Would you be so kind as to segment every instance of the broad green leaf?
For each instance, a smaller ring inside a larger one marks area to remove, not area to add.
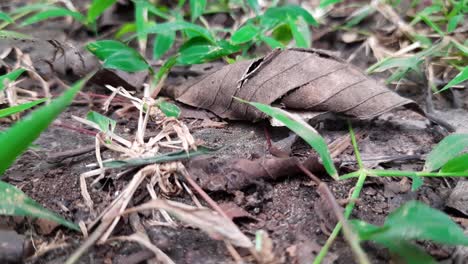
[[[207,2],[206,0],[190,0],[190,4],[191,20],[193,22],[199,17],[202,15],[205,10]]]
[[[240,46],[232,45],[229,42],[221,40],[214,45],[205,39],[201,37],[196,37],[189,40],[185,43],[182,46],[179,50],[179,56],[177,59],[177,63],[183,65],[203,63],[204,62],[220,58],[231,54],[240,50]]]
[[[265,13],[264,16],[278,21],[285,21],[290,17],[294,19],[301,17],[306,21],[308,25],[318,26],[318,23],[308,11],[297,5],[285,5],[285,6],[269,8]]]
[[[464,15],[462,14],[460,14],[455,16],[450,19],[449,20],[447,24],[447,31],[448,33],[452,33],[456,28],[459,22],[463,21]]]
[[[97,124],[101,131],[106,133],[114,131],[114,130],[116,126],[116,121],[109,118],[94,111],[90,111],[87,115],[86,119],[96,124]]]
[[[43,207],[38,203],[26,195],[20,190],[14,186],[7,183],[3,181],[0,181],[0,215],[21,216],[29,216],[46,219],[52,221],[56,222],[69,228],[80,232],[79,226],[63,218],[56,214],[49,211]]]
[[[255,102],[249,102],[236,98],[238,100],[242,102],[247,103],[255,107],[259,110],[271,117],[276,119],[282,123],[294,132],[310,145],[319,155],[325,168],[329,175],[337,180],[338,174],[332,159],[327,145],[324,139],[307,123],[303,120],[294,116],[283,110],[279,108],[273,107],[268,105]]]
[[[170,31],[164,34],[157,34],[154,41],[153,48],[153,59],[157,60],[158,59],[162,57],[172,46],[175,40],[175,33],[174,31]]]
[[[281,24],[279,25],[273,29],[272,34],[271,34],[274,39],[279,42],[283,44],[283,45],[287,45],[293,38],[293,37],[290,26],[287,24]]]
[[[419,247],[410,242],[402,240],[390,240],[382,238],[377,235],[372,237],[372,239],[368,239],[368,237],[385,230],[381,227],[370,224],[360,220],[350,220],[350,224],[352,225],[353,229],[361,240],[371,240],[389,249],[389,251],[403,258],[407,264],[435,264],[437,263],[431,256],[426,253]]]
[[[108,8],[113,5],[116,1],[117,0],[93,0],[91,5],[88,10],[87,15],[87,23],[90,24],[95,22],[96,18],[97,18]]]
[[[17,113],[24,111],[33,107],[47,100],[48,99],[44,98],[42,99],[36,100],[31,102],[25,103],[19,105],[8,107],[9,108],[0,109],[0,118],[1,118]]]
[[[448,89],[453,86],[468,80],[468,66],[465,66],[450,82],[437,92],[438,93],[439,93]]]
[[[167,117],[173,117],[177,118],[179,117],[181,112],[180,108],[176,105],[172,103],[165,101],[161,101],[156,104]]]
[[[19,68],[15,70],[14,70],[9,73],[0,76],[0,91],[2,91],[5,87],[5,81],[7,80],[10,82],[12,82],[16,80],[22,73],[26,71],[24,68]]]
[[[30,40],[34,39],[33,37],[28,35],[13,31],[4,30],[0,30],[0,40],[1,38],[8,39],[19,39]]]
[[[86,48],[97,57],[104,62],[104,67],[108,68],[117,69],[129,72],[134,72],[146,70],[150,68],[149,64],[146,61],[137,51],[121,42],[113,40],[102,40],[87,44]]]
[[[28,18],[20,24],[24,26],[32,24],[48,19],[58,17],[62,17],[69,16],[74,18],[78,21],[84,24],[86,21],[86,17],[84,17],[81,13],[69,10],[70,9],[55,7],[57,8],[50,9],[43,11],[40,12]]]
[[[14,21],[8,14],[0,11],[0,20],[3,20],[10,23],[13,23]]]
[[[323,9],[329,6],[337,3],[340,3],[344,0],[321,0],[319,6],[319,8]]]
[[[255,26],[251,24],[247,24],[239,28],[236,32],[235,31],[231,37],[231,42],[234,44],[239,44],[247,42],[251,40],[258,34],[260,30]]]
[[[407,241],[426,240],[438,243],[450,245],[463,245],[468,246],[468,236],[464,235],[463,229],[458,226],[449,216],[442,212],[432,208],[418,201],[410,201],[403,205],[399,208],[389,214],[384,224],[379,230],[376,229],[361,237],[363,240],[398,241],[400,240]]]
[[[218,149],[213,149],[200,146],[194,151],[189,151],[188,154],[185,150],[163,154],[158,155],[153,157],[145,158],[138,158],[123,160],[108,161],[103,163],[104,167],[109,168],[117,168],[133,166],[139,166],[157,163],[167,162],[171,161],[182,160],[192,158],[200,155],[204,155],[213,153]]]
[[[424,167],[424,171],[434,171],[440,168],[450,160],[456,157],[465,150],[468,146],[468,134],[453,134],[446,137],[435,147],[432,150],[428,155]]]
[[[148,26],[144,31],[144,33],[151,34],[167,34],[167,32],[172,31],[192,31],[197,33],[198,35],[203,37],[213,43],[215,42],[215,41],[210,32],[206,29],[198,25],[183,21],[175,21],[177,22],[172,22],[160,23],[152,26]]]
[[[442,172],[464,172],[468,170],[468,154],[466,153],[465,153],[448,161],[445,165],[442,166],[441,171]]]
[[[89,77],[87,77],[76,83],[61,96],[54,100],[49,104],[41,107],[19,121],[0,135],[0,162],[0,176],[10,166],[21,153],[25,151],[32,142],[39,136],[42,131],[46,129],[49,125],[72,101],[77,92],[80,90]]]

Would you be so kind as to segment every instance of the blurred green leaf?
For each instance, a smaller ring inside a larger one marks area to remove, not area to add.
[[[157,163],[167,162],[171,161],[182,160],[192,158],[200,155],[204,155],[213,153],[218,149],[213,149],[201,146],[199,146],[194,152],[194,150],[187,152],[185,150],[174,152],[157,155],[153,157],[145,158],[138,158],[123,160],[108,161],[103,163],[104,167],[109,168],[117,168],[133,166],[139,166]]]
[[[422,15],[421,14],[421,19],[430,27],[441,36],[444,36],[445,34],[439,27],[439,26],[434,23],[429,17]]]
[[[47,128],[52,121],[70,104],[76,94],[82,87],[89,77],[88,77],[77,82],[61,96],[55,99],[49,104],[41,107],[19,121],[0,135],[0,145],[2,146],[0,149],[0,176],[9,167],[22,152],[26,150],[31,143],[38,137],[43,130]]]
[[[19,105],[8,107],[9,108],[0,109],[0,118],[1,118],[17,113],[24,111],[33,107],[47,100],[48,99],[44,98],[42,99],[36,100],[31,102],[25,103]]]
[[[272,32],[272,37],[276,40],[280,42],[284,45],[287,45],[293,38],[293,37],[290,26],[287,24],[281,24],[274,28],[274,29]]]
[[[370,5],[365,5],[352,13],[347,19],[347,21],[344,27],[351,28],[357,25],[366,18],[375,12],[375,9]]]
[[[87,23],[89,24],[94,23],[97,18],[108,8],[114,4],[117,0],[93,0],[88,10],[87,15]]]
[[[10,12],[10,15],[14,15],[24,13],[28,13],[36,11],[41,11],[51,9],[55,9],[56,7],[56,6],[49,4],[29,4],[21,7],[15,8]]]
[[[148,34],[164,34],[170,31],[191,31],[195,32],[200,36],[204,37],[207,40],[213,43],[215,43],[215,41],[210,32],[206,29],[198,25],[183,21],[177,21],[175,22],[169,22],[161,23],[151,26],[147,27],[144,32]]]
[[[283,43],[280,42],[273,38],[267,36],[261,35],[260,34],[260,39],[267,44],[270,48],[274,49],[277,48],[284,48],[284,47]]]
[[[12,82],[16,80],[20,75],[26,71],[24,68],[19,68],[14,70],[9,73],[0,76],[0,91],[2,91],[5,87],[5,80],[7,80],[10,82]]]
[[[468,66],[465,66],[450,82],[437,92],[438,93],[439,93],[448,89],[453,86],[468,80]]]
[[[302,17],[307,24],[315,26],[319,26],[317,22],[309,12],[301,7],[296,5],[286,5],[284,6],[278,7],[274,7],[270,8],[265,12],[264,16],[271,19],[278,21],[286,21],[290,18],[287,17],[293,18],[292,19],[296,20],[300,17]]]
[[[259,15],[260,11],[260,6],[257,0],[247,0],[246,2],[255,13],[257,15]]]
[[[193,22],[199,17],[202,15],[206,7],[207,1],[205,0],[190,0],[190,1],[191,21]]]
[[[344,0],[321,0],[319,6],[319,8],[323,9],[329,6],[337,3],[340,3]]]
[[[220,58],[231,54],[240,50],[240,46],[232,45],[229,42],[221,40],[216,43],[216,45],[212,45],[209,41],[201,37],[196,37],[189,40],[180,47],[179,52],[179,56],[177,59],[177,63],[183,65],[203,63],[204,62]]]
[[[124,23],[120,28],[114,35],[116,39],[120,39],[124,37],[123,36],[129,33],[137,32],[136,31],[136,24],[134,23]]]
[[[28,35],[13,31],[4,30],[0,30],[0,38],[9,39],[19,39],[30,40],[34,39],[33,37]]]
[[[158,59],[162,57],[172,46],[175,40],[176,35],[174,31],[170,31],[164,34],[157,34],[154,41],[153,48],[153,59],[157,60]]]
[[[106,133],[114,131],[114,130],[116,126],[116,121],[109,118],[94,111],[90,111],[87,115],[86,119],[94,123],[99,127],[101,131]]]
[[[86,48],[97,57],[104,62],[103,67],[108,68],[117,69],[129,72],[134,72],[146,70],[150,69],[149,65],[146,61],[137,51],[121,42],[113,40],[102,40],[86,44]]]
[[[0,11],[0,20],[3,20],[10,23],[13,23],[14,21],[8,14]]]
[[[442,166],[441,171],[441,172],[445,172],[449,173],[454,172],[463,172],[468,171],[468,154],[466,153],[465,153],[450,160]]]
[[[300,18],[296,20],[289,18],[288,20],[288,24],[290,28],[297,47],[305,48],[309,48],[311,44],[311,36],[309,28],[307,24]]]
[[[73,230],[80,231],[79,226],[63,218],[56,214],[49,211],[23,193],[23,192],[14,186],[7,183],[3,181],[0,181],[0,215],[21,216],[29,216],[46,219],[51,221],[56,222],[69,228]]]
[[[74,18],[81,23],[84,24],[86,23],[86,17],[84,17],[81,13],[69,10],[70,9],[56,7],[56,8],[45,10],[31,16],[21,23],[22,26],[24,26],[32,24],[48,19],[58,17],[65,17],[69,16]]]
[[[333,160],[330,155],[330,152],[326,143],[324,139],[307,123],[303,120],[290,114],[282,109],[274,107],[268,105],[255,102],[249,102],[236,98],[238,100],[245,103],[248,103],[269,116],[276,119],[282,123],[294,132],[310,145],[319,155],[325,168],[329,175],[335,179],[338,177],[338,173],[333,162]]]
[[[465,45],[460,43],[454,39],[451,39],[451,41],[457,49],[461,51],[465,56],[468,56],[468,45],[467,47],[465,43]]]
[[[432,208],[418,201],[410,201],[403,205],[399,208],[389,214],[383,226],[370,228],[366,226],[364,232],[362,229],[365,225],[355,220],[353,224],[356,230],[361,240],[388,241],[408,241],[425,240],[448,245],[468,245],[468,236],[464,235],[463,229],[458,226],[449,216],[442,212]]]
[[[389,249],[389,251],[393,253],[402,257],[405,261],[405,263],[414,264],[420,263],[421,264],[438,264],[431,256],[426,253],[419,247],[407,241],[399,239],[397,240],[390,240],[383,237],[383,238],[377,235],[373,236],[372,239],[365,239],[363,238],[386,231],[383,227],[376,226],[365,222],[360,220],[351,220],[350,223],[353,227],[353,229],[361,240],[371,240]]]
[[[424,171],[434,171],[440,168],[450,160],[457,156],[468,147],[468,134],[451,134],[443,139],[442,141],[437,144],[428,155],[424,167]]]
[[[417,70],[419,66],[423,61],[419,56],[413,56],[403,58],[399,57],[387,57],[368,68],[367,71],[368,73],[377,72],[382,72],[389,69],[396,68],[405,68],[415,70]]]
[[[463,21],[464,15],[462,14],[460,14],[455,16],[450,19],[449,20],[447,24],[447,31],[448,33],[452,33],[456,28],[458,24],[462,21]]]
[[[251,40],[258,34],[260,30],[255,26],[250,24],[246,24],[240,28],[235,32],[233,34],[231,37],[231,42],[234,44],[239,44],[247,42]]]
[[[156,103],[156,104],[158,108],[160,108],[163,113],[168,117],[173,117],[177,118],[180,116],[181,112],[180,108],[176,105],[172,103],[162,100]]]

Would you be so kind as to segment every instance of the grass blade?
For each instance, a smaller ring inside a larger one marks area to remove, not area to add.
[[[335,167],[332,159],[327,145],[324,139],[308,124],[303,120],[296,117],[281,109],[267,105],[259,103],[253,102],[249,102],[236,98],[242,102],[247,103],[255,107],[259,110],[268,115],[276,119],[282,123],[294,132],[308,143],[313,149],[317,151],[322,160],[324,166],[328,174],[335,179],[338,179],[338,173]]]
[[[41,99],[26,103],[19,105],[14,106],[3,109],[0,109],[0,118],[2,118],[13,114],[18,113],[31,108],[47,100],[48,99],[45,98]]]
[[[424,168],[425,171],[434,171],[440,168],[450,160],[454,158],[460,154],[464,150],[468,147],[468,134],[453,134],[444,138],[427,156]]]
[[[56,214],[49,211],[43,207],[38,203],[26,195],[20,190],[15,187],[14,186],[0,180],[0,215],[23,216],[29,216],[46,219],[52,221],[56,222],[69,228],[78,231],[80,230],[78,225],[64,219]]]
[[[18,69],[11,71],[11,72],[4,75],[0,76],[0,91],[2,91],[5,87],[5,83],[4,83],[7,78],[9,81],[10,82],[15,81],[22,73],[26,71],[26,70],[22,68],[18,68]]]
[[[0,145],[2,146],[0,149],[0,175],[4,173],[6,169],[10,166],[21,153],[25,151],[28,147],[40,134],[71,102],[76,94],[82,87],[89,77],[88,77],[77,82],[61,96],[48,105],[44,106],[28,115],[20,121],[16,123],[10,128],[0,135]]]
[[[446,90],[453,86],[468,80],[468,66],[465,66],[462,71],[455,76],[451,81],[440,90],[436,92],[436,94]]]

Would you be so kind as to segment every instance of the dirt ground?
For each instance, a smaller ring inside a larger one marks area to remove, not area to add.
[[[299,173],[294,173],[281,178],[272,180],[265,179],[256,181],[240,190],[222,191],[207,190],[208,194],[219,204],[232,203],[243,209],[246,214],[233,220],[253,241],[257,230],[266,230],[274,243],[274,253],[282,263],[311,263],[333,228],[335,220],[324,213],[323,204],[311,179]],[[89,170],[86,165],[95,162],[94,150],[80,156],[52,163],[47,158],[55,153],[87,147],[94,144],[94,137],[55,123],[43,133],[35,143],[35,147],[27,151],[6,173],[3,179],[21,189],[29,196],[47,208],[74,222],[91,218],[106,207],[130,179],[126,176],[118,180],[105,179],[89,190],[96,207],[92,213],[85,205],[80,190],[79,175]],[[372,120],[353,122],[353,127],[361,132],[358,142],[365,165],[374,168],[420,170],[423,165],[424,157],[443,136],[420,116],[404,109],[398,109]],[[237,158],[253,160],[264,157],[272,157],[267,145],[268,137],[272,138],[272,144],[280,146],[290,134],[287,129],[271,127],[268,122],[229,122],[223,127],[208,127],[190,118],[184,118],[195,138],[210,147],[223,147],[214,155],[195,158],[208,160],[213,171]],[[382,224],[387,214],[407,201],[417,199],[435,208],[449,212],[453,216],[464,216],[459,212],[447,208],[446,200],[459,180],[429,178],[424,180],[424,185],[416,191],[410,191],[410,179],[368,177],[351,218],[358,218],[374,224]],[[233,263],[222,241],[214,240],[201,231],[187,227],[175,228],[145,225],[146,231],[154,243],[177,263]],[[13,229],[34,241],[58,247],[38,257],[28,259],[27,263],[63,263],[83,241],[82,234],[59,227],[44,231],[44,225],[32,219],[1,217],[1,224]],[[80,259],[80,263],[143,263],[153,256],[151,252],[136,243],[123,241],[113,241],[94,246]],[[437,113],[458,128],[458,132],[466,132],[466,99],[461,109],[454,109],[445,101],[436,101]],[[346,121],[333,120],[318,124],[318,131],[329,143],[348,133]],[[333,245],[326,259],[326,263],[353,263],[353,254],[341,236]],[[337,200],[346,200],[356,180],[333,181],[324,173],[316,174],[327,183]],[[443,263],[455,263],[456,248],[423,243],[428,252]],[[90,109],[98,110],[97,106],[75,103],[57,118],[63,124],[76,124],[71,115],[84,117]],[[372,243],[365,243],[364,248],[373,263],[389,263],[390,255],[387,251]],[[336,158],[341,174],[357,169],[351,146]],[[343,57],[357,49],[352,45],[339,46],[333,44],[333,38],[323,38],[313,45],[339,51]],[[314,152],[301,140],[297,138],[292,146],[291,155],[303,158]],[[128,135],[133,135],[136,128],[136,120],[118,119],[118,130]],[[123,218],[112,235],[130,235],[132,231],[128,224],[128,219]],[[403,93],[423,105],[424,99],[420,91]],[[58,30],[58,36],[64,33],[49,23],[40,23],[44,30]],[[140,203],[150,198],[140,189],[135,195]],[[170,199],[191,202],[189,196],[185,193]],[[364,57],[354,63],[364,68],[371,64]],[[86,43],[87,39],[76,39],[87,34],[74,34],[73,39],[79,43]],[[86,92],[104,93],[102,88],[87,88]],[[52,94],[59,94],[63,88],[52,88]],[[189,170],[193,161],[184,161]],[[33,52],[42,52],[32,46]]]

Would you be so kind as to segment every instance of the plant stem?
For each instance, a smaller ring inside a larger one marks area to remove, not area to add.
[[[344,215],[345,221],[349,218],[355,206],[357,200],[363,187],[365,180],[367,176],[367,170],[364,168],[359,150],[356,140],[355,134],[353,130],[350,122],[348,122],[349,127],[349,131],[354,150],[355,156],[358,164],[360,168],[360,170],[356,172],[359,176],[355,186],[349,202],[345,209]],[[320,264],[323,260],[328,252],[329,248],[336,238],[341,230],[343,224],[340,220],[337,224],[331,234],[315,259],[313,263],[316,264]]]

